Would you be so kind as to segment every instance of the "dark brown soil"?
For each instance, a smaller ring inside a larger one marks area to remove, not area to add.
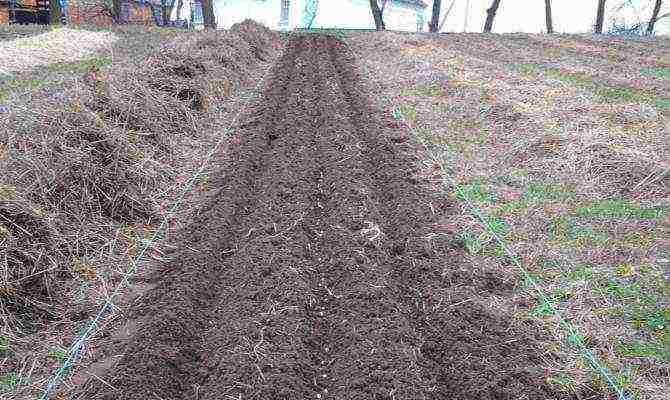
[[[412,143],[384,123],[384,116],[360,89],[362,81],[344,44],[331,37],[300,35],[292,37],[270,80],[263,99],[254,106],[229,150],[229,158],[212,186],[218,188],[185,234],[185,245],[154,279],[154,286],[131,311],[127,327],[132,333],[126,341],[118,341],[106,352],[109,369],[81,388],[81,399],[476,399],[557,399],[586,398],[557,392],[546,384],[541,369],[552,356],[540,350],[541,335],[538,327],[492,311],[485,302],[487,296],[509,294],[513,287],[497,276],[454,268],[459,251],[448,236],[435,234],[434,224],[440,216],[430,210],[431,195],[418,180]]]

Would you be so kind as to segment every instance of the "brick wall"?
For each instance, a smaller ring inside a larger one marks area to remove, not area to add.
[[[112,25],[113,21],[99,1],[93,0],[69,0],[68,7],[69,24],[76,25],[90,25],[102,27],[108,27]],[[154,25],[155,23],[149,6],[145,4],[143,5],[134,2],[123,4],[123,9],[122,14],[126,23],[137,25]],[[2,2],[0,5],[0,24],[9,24],[9,4]],[[35,5],[37,0],[22,0],[21,3],[25,5]]]
[[[87,1],[70,1],[67,6],[68,22],[72,25],[90,25],[102,27],[111,26],[113,21],[101,4]]]
[[[127,11],[122,14],[127,17],[123,20],[130,24],[147,25],[153,25],[154,21],[151,12],[151,8],[147,5],[140,6],[139,4],[135,3],[128,3],[127,6],[124,3],[124,7],[128,7]]]
[[[78,0],[71,0],[68,5],[68,11],[69,23],[72,25],[90,25],[107,27],[112,25],[113,21],[101,4],[91,0],[86,1]],[[122,10],[121,14],[124,22],[129,24],[140,25],[153,25],[154,21],[152,16],[150,7],[147,5],[142,5],[134,2],[132,3],[126,3],[122,4]]]
[[[0,4],[0,24],[8,24],[9,22],[9,14],[8,5],[6,4]]]

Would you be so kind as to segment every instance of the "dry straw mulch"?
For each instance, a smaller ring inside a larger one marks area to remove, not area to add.
[[[74,86],[67,90],[68,101],[63,102],[48,96],[34,96],[28,109],[16,104],[0,117],[0,170],[5,171],[0,178],[0,332],[11,339],[14,346],[3,362],[4,366],[18,368],[32,350],[46,352],[45,348],[36,349],[31,343],[43,343],[47,346],[53,336],[60,336],[57,341],[68,342],[76,330],[71,321],[83,321],[94,312],[102,294],[121,280],[128,262],[164,218],[170,219],[169,231],[176,228],[178,216],[167,210],[210,150],[220,141],[238,108],[242,95],[252,94],[267,65],[278,56],[282,45],[275,34],[251,21],[244,21],[228,31],[187,33],[134,60],[115,62],[107,69],[92,68],[74,81]],[[112,42],[114,33],[62,29],[44,34],[52,39],[47,57],[35,57],[36,50],[15,45],[31,38],[0,43],[0,53],[10,52],[14,57],[3,57],[1,68],[13,70],[64,60],[66,55],[90,53]],[[201,181],[185,198],[186,208],[207,185]],[[83,314],[71,319],[73,309],[86,310]],[[161,254],[156,244],[149,247],[155,257]]]

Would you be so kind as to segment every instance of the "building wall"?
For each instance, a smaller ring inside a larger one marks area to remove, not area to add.
[[[107,14],[101,4],[95,1],[87,0],[69,0],[67,7],[68,20],[71,25],[89,25],[105,27],[111,26],[113,22],[112,18]],[[127,19],[125,22],[129,24],[148,25],[153,25],[154,21],[149,5],[140,5],[133,2],[123,6],[128,7],[127,14]]]
[[[151,8],[147,5],[140,5],[136,3],[128,4],[129,8],[128,17],[126,23],[130,24],[145,25],[155,25],[155,21],[151,11]]]
[[[9,14],[8,5],[6,4],[0,4],[0,24],[8,24],[9,22]]]

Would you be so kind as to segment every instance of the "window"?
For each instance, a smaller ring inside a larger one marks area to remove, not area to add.
[[[279,24],[281,29],[287,29],[289,24],[289,16],[290,0],[281,0],[281,7],[280,20]]]

